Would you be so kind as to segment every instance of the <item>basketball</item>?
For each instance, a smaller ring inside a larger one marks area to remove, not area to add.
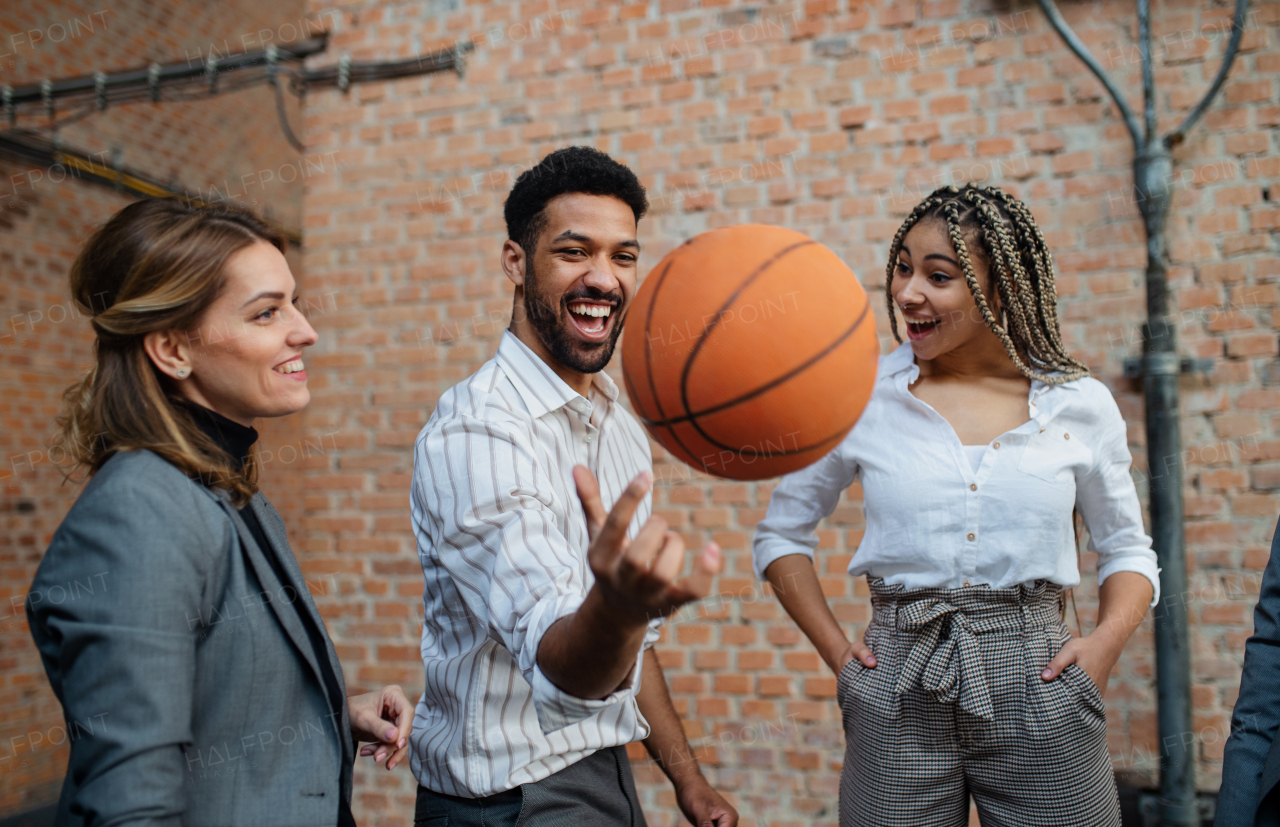
[[[876,375],[879,347],[868,297],[852,271],[828,248],[797,231],[766,225],[741,225],[704,232],[672,251],[647,276],[631,305],[622,344],[623,375],[635,414],[666,451],[692,467],[724,479],[755,480],[779,476],[807,466],[833,449],[856,423],[870,398]]]

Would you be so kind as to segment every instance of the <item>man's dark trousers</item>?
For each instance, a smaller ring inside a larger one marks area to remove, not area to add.
[[[601,750],[540,781],[482,798],[465,798],[437,793],[419,785],[413,827],[564,827],[599,827],[603,825],[622,827],[647,827],[639,804],[625,747],[616,746]]]

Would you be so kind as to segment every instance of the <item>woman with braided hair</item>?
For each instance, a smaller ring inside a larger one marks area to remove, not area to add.
[[[863,417],[843,442],[819,462],[781,480],[753,540],[756,573],[770,581],[782,604],[835,673],[847,742],[840,796],[840,826],[963,827],[972,795],[985,827],[1102,827],[1119,824],[1118,798],[1107,748],[1103,694],[1111,668],[1158,591],[1158,572],[1129,468],[1125,423],[1108,389],[1065,350],[1058,326],[1052,258],[1027,206],[996,187],[939,188],[912,211],[891,244],[886,287],[891,328],[900,343],[899,312],[909,340],[881,358],[875,389]],[[827,603],[811,562],[818,539],[815,528],[855,480],[862,486],[867,529],[847,571],[867,576],[874,610],[863,642],[849,642]],[[1098,628],[1074,639],[1063,624],[1062,594],[1080,581],[1073,512],[1081,513],[1097,556]]]

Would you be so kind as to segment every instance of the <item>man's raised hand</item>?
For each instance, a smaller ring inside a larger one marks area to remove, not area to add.
[[[643,472],[633,479],[608,513],[604,510],[598,483],[589,469],[579,464],[572,469],[578,495],[584,509],[590,541],[588,561],[597,583],[611,608],[639,622],[669,615],[682,605],[705,597],[709,594],[713,579],[723,566],[720,550],[715,543],[709,543],[695,560],[689,577],[676,580],[683,566],[685,547],[683,539],[678,533],[668,530],[666,521],[656,515],[649,518],[633,540],[628,541],[626,533],[637,509],[652,485],[652,474]]]

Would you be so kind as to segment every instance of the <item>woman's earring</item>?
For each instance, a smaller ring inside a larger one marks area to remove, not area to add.
[[[189,372],[187,368],[183,367],[177,369],[176,374],[179,379],[185,379]]]

